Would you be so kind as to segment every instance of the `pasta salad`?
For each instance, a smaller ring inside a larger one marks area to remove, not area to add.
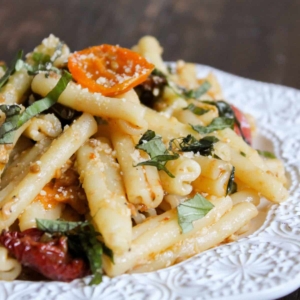
[[[288,198],[287,181],[282,162],[269,152],[256,150],[251,146],[256,130],[253,118],[225,100],[217,79],[212,72],[204,78],[197,78],[195,65],[179,61],[173,65],[166,65],[162,59],[162,49],[155,37],[145,36],[131,50],[106,44],[71,53],[67,45],[51,34],[24,58],[22,50],[18,52],[14,61],[8,66],[2,63],[0,69],[0,260],[0,280],[9,280],[38,278],[65,281],[92,275],[91,284],[100,284],[103,274],[111,277],[126,273],[149,272],[170,266],[208,249],[236,239],[248,230],[251,220],[257,216],[261,197],[278,204]]]

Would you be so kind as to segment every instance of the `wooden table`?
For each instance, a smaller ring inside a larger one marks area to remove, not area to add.
[[[253,79],[281,84],[293,87],[300,88],[300,1],[294,0],[259,0],[254,1],[246,0],[242,1],[234,0],[155,0],[151,1],[141,0],[100,0],[96,1],[62,0],[41,1],[33,0],[0,0],[0,59],[10,61],[19,49],[24,49],[25,53],[31,50],[46,36],[53,32],[68,44],[71,49],[79,50],[91,45],[106,43],[117,44],[127,47],[132,46],[142,35],[149,34],[156,36],[164,47],[164,59],[170,61],[180,59],[210,65],[228,72]],[[299,290],[281,299],[300,299]]]

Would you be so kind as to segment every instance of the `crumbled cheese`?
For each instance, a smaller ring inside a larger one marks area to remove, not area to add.
[[[41,197],[42,196],[46,196],[47,195],[46,191],[42,190],[40,192]]]

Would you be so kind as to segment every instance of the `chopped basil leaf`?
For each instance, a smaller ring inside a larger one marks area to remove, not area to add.
[[[223,117],[230,118],[234,119],[234,123],[235,123],[244,141],[250,145],[250,143],[245,136],[241,127],[241,125],[232,108],[227,102],[221,100],[219,101],[202,101],[205,103],[216,106],[218,110],[219,116],[219,117]]]
[[[65,235],[68,239],[68,249],[77,255],[86,257],[89,262],[91,270],[94,276],[89,285],[101,283],[103,274],[102,267],[102,256],[103,252],[107,253],[109,257],[113,260],[113,254],[112,250],[108,248],[101,242],[96,237],[100,234],[96,232],[92,224],[88,221],[82,222],[72,222],[57,220],[56,221],[52,220],[36,219],[37,228],[45,232],[53,234],[61,234]]]
[[[64,233],[68,232],[82,225],[84,223],[82,222],[71,222],[59,220],[58,220],[37,219],[36,220],[37,228],[41,230],[46,232],[53,233],[57,232]]]
[[[10,67],[8,68],[7,69],[5,73],[0,79],[0,90],[2,86],[5,85],[5,84],[10,76],[16,71],[16,67],[17,63],[19,68],[19,60],[21,60],[23,55],[23,51],[21,50],[19,50],[17,54]]]
[[[208,81],[204,81],[197,89],[193,90],[188,90],[188,91],[184,88],[174,83],[173,81],[169,80],[168,76],[164,74],[164,73],[157,69],[154,69],[151,74],[151,75],[159,77],[166,83],[166,85],[170,87],[174,92],[176,94],[180,97],[187,99],[194,98],[194,99],[198,99],[199,98],[209,90],[211,86],[209,82]]]
[[[34,61],[34,65],[25,64],[29,75],[35,75],[41,71],[47,71],[45,72],[53,71],[60,74],[60,70],[53,66],[54,61],[60,56],[61,56],[62,52],[63,43],[59,43],[56,48],[51,58],[48,54],[46,54],[38,52],[34,52],[32,55],[32,60]]]
[[[227,195],[229,195],[236,192],[237,190],[237,186],[235,182],[234,183],[235,175],[235,168],[233,165],[229,180],[227,185],[226,194]]]
[[[244,152],[240,151],[240,154],[245,157],[246,157],[246,154]]]
[[[195,125],[191,125],[191,126],[193,129],[194,130],[200,134],[207,134],[213,132],[213,131],[222,130],[226,128],[233,128],[234,124],[234,120],[229,118],[222,117],[218,117],[214,119],[213,120],[208,126]]]
[[[64,72],[60,79],[56,85],[46,96],[46,97],[33,103],[33,104],[26,108],[24,112],[22,113],[20,118],[18,122],[18,127],[19,127],[29,120],[29,119],[43,111],[46,110],[56,103],[59,97],[65,89],[72,78],[71,74],[65,71]]]
[[[0,144],[8,144],[13,143],[14,137],[13,131],[14,131],[20,127],[30,119],[40,113],[46,110],[56,103],[57,100],[63,91],[64,91],[72,77],[68,72],[64,71],[60,79],[56,85],[46,96],[46,97],[33,103],[33,104],[29,106],[22,112],[20,107],[16,105],[0,105],[0,110],[6,113],[6,118],[4,123],[0,127]]]
[[[268,151],[257,150],[258,154],[261,156],[266,157],[264,158],[276,159],[276,156],[272,153]]]
[[[202,95],[203,95],[211,88],[211,84],[207,81],[204,81],[197,89],[193,90],[191,90],[183,92],[183,95],[187,98],[199,99]]]
[[[43,65],[51,61],[51,57],[47,54],[42,53],[38,52],[33,52],[32,57],[32,58],[36,65],[43,64]]]
[[[204,156],[212,155],[213,148],[213,144],[219,141],[217,137],[211,136],[207,136],[203,138],[198,140],[193,136],[191,135],[187,135],[186,137],[182,138],[176,138],[171,140],[169,144],[169,149],[172,150],[172,148],[176,148],[181,151],[185,152],[189,152],[191,151],[195,153],[199,153]]]
[[[79,234],[81,245],[89,261],[91,270],[94,276],[89,284],[91,285],[96,284],[98,284],[102,282],[102,277],[103,273],[102,266],[102,261],[103,247],[102,242],[98,241],[97,236],[98,234],[91,223],[89,223],[88,228],[88,230],[83,230],[86,228],[83,228]]]
[[[170,172],[168,170],[165,165],[166,165],[167,161],[172,160],[178,159],[179,155],[176,153],[169,153],[162,141],[161,137],[155,134],[155,132],[149,129],[141,138],[135,148],[145,151],[150,157],[150,160],[138,163],[136,166],[146,165],[153,166],[157,167],[158,170],[162,170],[166,172],[170,177],[174,178],[174,175]]]
[[[234,112],[231,107],[227,102],[221,100],[219,101],[201,101],[204,103],[216,106],[218,110],[219,116],[220,117],[232,118],[233,119],[235,117]]]
[[[192,230],[193,228],[193,222],[204,217],[214,206],[212,203],[205,199],[202,195],[197,193],[194,197],[180,204],[177,208],[178,218],[178,222],[181,228],[183,234],[184,233],[185,233]]]
[[[182,109],[185,110],[189,110],[193,113],[197,115],[202,115],[208,112],[209,110],[204,109],[200,107],[198,107],[192,103],[191,103],[186,107]]]

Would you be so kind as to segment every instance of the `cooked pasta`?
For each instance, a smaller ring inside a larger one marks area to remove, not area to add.
[[[253,120],[224,99],[221,88],[215,75],[211,72],[204,78],[197,78],[196,66],[180,61],[170,69],[162,60],[162,48],[154,37],[143,37],[132,50],[110,45],[99,45],[72,54],[67,45],[51,34],[23,60],[20,52],[9,70],[0,74],[0,150],[0,280],[14,280],[20,275],[23,264],[54,280],[69,281],[93,273],[92,285],[101,282],[102,273],[112,277],[125,273],[153,271],[182,261],[196,254],[247,233],[252,219],[256,217],[262,196],[275,203],[284,201],[288,198],[287,181],[282,162],[269,153],[259,152],[250,145],[255,129]]]

